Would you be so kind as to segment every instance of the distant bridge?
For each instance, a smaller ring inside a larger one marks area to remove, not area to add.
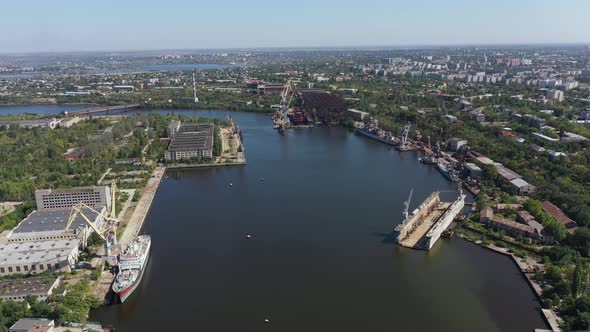
[[[64,114],[69,115],[88,115],[96,113],[102,113],[112,111],[139,108],[143,106],[140,104],[129,104],[131,105],[127,105],[109,106],[96,108],[86,109],[75,111],[65,111]]]

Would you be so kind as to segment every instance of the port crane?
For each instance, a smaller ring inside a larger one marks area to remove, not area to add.
[[[408,142],[408,137],[411,126],[411,124],[408,120],[405,125],[401,138],[400,146],[405,148]]]
[[[278,121],[280,121],[279,125],[279,129],[284,130],[289,126],[288,109],[290,105],[293,98],[294,92],[292,85],[292,81],[290,78],[286,83],[282,92],[281,93],[281,99],[280,112]]]
[[[116,237],[116,230],[118,222],[116,215],[116,185],[114,180],[111,184],[111,211],[106,215],[83,202],[80,202],[74,206],[73,206],[65,228],[67,231],[78,216],[82,217],[85,223],[89,225],[92,230],[98,234],[101,239],[105,240],[106,254],[107,258],[111,253],[111,248],[116,245],[117,238]],[[105,221],[98,226],[84,213],[84,209],[91,211],[101,216]],[[86,232],[83,237],[83,246],[86,247]]]
[[[395,230],[399,232],[403,227],[405,222],[407,221],[409,214],[409,208],[411,200],[413,193],[413,188],[412,188],[409,195],[408,199],[404,202],[404,212],[403,210],[404,219],[401,223],[396,226]]]

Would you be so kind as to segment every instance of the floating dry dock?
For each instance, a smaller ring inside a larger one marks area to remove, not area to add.
[[[416,249],[430,250],[442,234],[462,210],[464,206],[465,195],[459,190],[457,199],[453,202],[444,202],[440,200],[440,192],[434,192],[417,208],[410,214],[408,214],[408,208],[411,197],[405,202],[406,208],[404,213],[405,219],[395,228],[398,233],[397,241],[401,246]]]

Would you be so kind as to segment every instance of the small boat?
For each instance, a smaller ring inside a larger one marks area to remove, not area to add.
[[[447,238],[451,238],[454,234],[454,230],[452,229],[448,229],[444,231],[443,232],[441,235],[442,237]]]
[[[229,185],[230,187],[233,186],[233,183],[230,182]]]
[[[247,239],[251,239],[251,235],[249,234],[247,234],[246,237]]]

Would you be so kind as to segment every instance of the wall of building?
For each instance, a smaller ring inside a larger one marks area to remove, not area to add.
[[[39,190],[35,191],[35,197],[38,210],[48,209],[65,208],[72,207],[81,202],[93,207],[107,206],[110,210],[111,198],[110,187],[102,186],[104,187],[80,188],[61,190],[53,190],[49,189]]]

